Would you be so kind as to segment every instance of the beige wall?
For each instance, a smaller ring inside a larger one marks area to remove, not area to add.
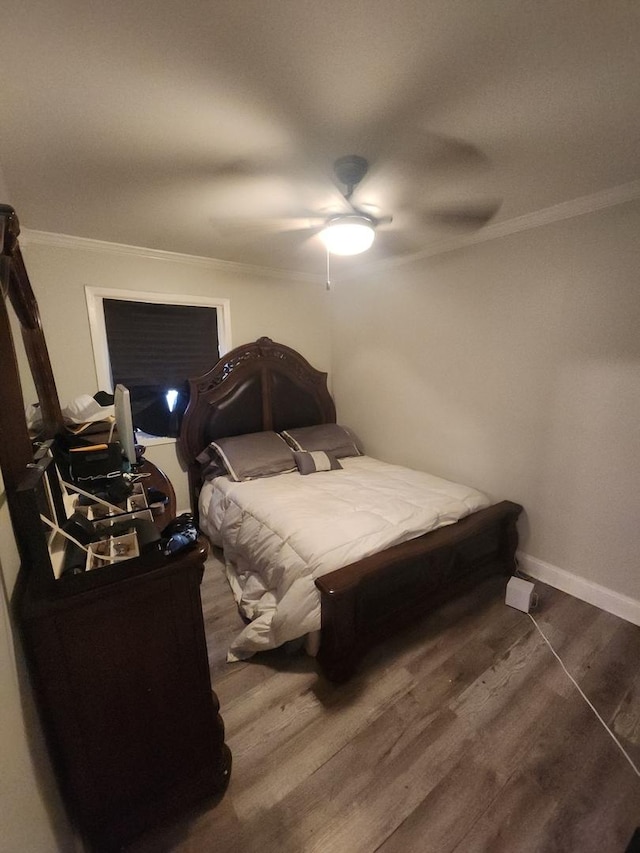
[[[496,497],[520,501],[527,511],[521,526],[521,547],[533,557],[640,601],[640,489],[640,289],[638,285],[638,236],[640,232],[640,204],[636,202],[489,242],[337,285],[333,294],[333,386],[340,419],[357,429],[372,454],[472,484]]]

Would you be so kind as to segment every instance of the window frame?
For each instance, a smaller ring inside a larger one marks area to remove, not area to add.
[[[85,285],[85,295],[98,389],[110,393],[114,390],[107,339],[103,300],[110,299],[125,301],[158,303],[168,305],[203,307],[216,308],[219,353],[220,358],[232,349],[231,338],[230,300],[226,298],[185,295],[144,291],[126,290]],[[176,441],[168,437],[158,437],[159,441]]]

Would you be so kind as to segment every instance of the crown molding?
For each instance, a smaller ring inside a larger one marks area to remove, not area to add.
[[[333,281],[342,281],[385,270],[392,269],[469,246],[490,241],[620,205],[640,198],[640,179],[516,217],[487,225],[473,233],[453,236],[432,243],[418,252],[394,258],[363,264],[335,276]],[[314,274],[241,263],[200,256],[179,253],[29,229],[21,230],[21,242],[27,246],[29,242],[61,248],[70,248],[199,266],[213,270],[242,275],[252,275],[274,279],[316,284],[324,282],[324,277]]]
[[[23,246],[27,246],[31,243],[59,248],[70,248],[123,256],[133,256],[139,258],[190,265],[218,271],[242,275],[253,275],[281,280],[302,281],[315,284],[322,281],[323,277],[312,274],[279,269],[212,258],[111,242],[26,228],[20,230],[20,241]]]

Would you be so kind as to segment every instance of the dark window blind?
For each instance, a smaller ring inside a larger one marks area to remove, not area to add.
[[[188,379],[202,374],[212,367],[219,358],[217,327],[217,313],[216,308],[109,299],[103,299],[103,306],[113,385],[120,383],[130,389],[134,421],[137,427],[153,435],[177,435],[180,421],[188,400]],[[173,413],[169,412],[165,398],[166,393],[170,388],[179,391],[178,405]]]

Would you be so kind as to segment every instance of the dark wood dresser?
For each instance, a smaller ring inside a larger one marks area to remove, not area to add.
[[[28,582],[19,603],[19,616],[34,683],[60,784],[73,821],[93,850],[114,850],[155,824],[225,791],[230,771],[230,754],[224,743],[224,728],[216,696],[211,687],[199,589],[206,551],[197,543],[169,558],[158,552],[69,579],[76,588],[72,593],[49,597]],[[115,568],[120,576],[111,582],[106,576],[100,585],[83,591],[82,581]]]

